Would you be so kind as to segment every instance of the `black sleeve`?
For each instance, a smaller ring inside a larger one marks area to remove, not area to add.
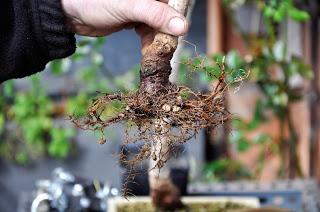
[[[8,79],[24,77],[38,72],[44,69],[46,64],[52,60],[69,56],[75,51],[75,41],[74,34],[68,32],[66,26],[60,0],[1,0],[0,3],[0,83]]]

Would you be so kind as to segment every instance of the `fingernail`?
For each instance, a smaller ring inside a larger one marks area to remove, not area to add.
[[[184,33],[185,31],[185,26],[186,28],[184,20],[178,17],[175,17],[173,18],[169,21],[169,25],[168,26],[171,33],[175,35],[180,35]]]

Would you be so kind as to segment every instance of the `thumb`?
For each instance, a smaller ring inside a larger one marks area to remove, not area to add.
[[[156,30],[169,34],[178,36],[186,34],[188,27],[188,23],[184,16],[177,12],[175,9],[168,5],[168,4],[152,0],[136,0],[134,5],[131,11],[131,18],[135,21],[144,23]]]

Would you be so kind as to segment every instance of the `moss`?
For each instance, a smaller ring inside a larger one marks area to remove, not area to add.
[[[185,209],[179,210],[175,210],[175,212],[233,212],[238,211],[241,209],[248,209],[248,207],[244,205],[235,203],[227,202],[225,203],[194,203],[186,204],[187,208]],[[152,205],[151,203],[126,203],[118,206],[117,211],[118,212],[141,212],[139,211],[148,212],[153,212],[157,211]]]

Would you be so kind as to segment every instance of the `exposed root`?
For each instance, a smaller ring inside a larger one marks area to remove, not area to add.
[[[98,98],[88,110],[88,116],[77,119],[72,118],[72,121],[80,128],[87,130],[99,131],[103,132],[105,128],[118,123],[126,123],[132,127],[126,130],[126,143],[132,143],[142,140],[146,142],[152,141],[156,137],[166,137],[172,144],[184,142],[192,138],[202,129],[209,127],[215,127],[222,124],[231,117],[225,106],[223,99],[224,97],[225,83],[218,83],[218,88],[213,89],[213,91],[206,94],[200,93],[196,93],[187,87],[171,85],[154,94],[141,91],[131,95],[117,94],[106,94]],[[116,102],[119,107],[111,114],[107,114],[106,110]],[[136,155],[142,158],[150,153],[146,145],[142,152],[146,155]],[[164,125],[166,130],[161,129]],[[103,143],[104,136],[100,142]]]
[[[141,91],[131,94],[105,94],[94,101],[92,105],[88,110],[87,116],[78,119],[74,118],[71,119],[78,127],[86,130],[99,131],[103,133],[104,129],[118,123],[124,123],[128,126],[125,130],[125,141],[127,144],[139,141],[145,142],[138,153],[126,161],[120,154],[120,161],[127,166],[129,170],[133,170],[136,165],[149,158],[156,161],[155,166],[149,169],[161,169],[170,157],[175,145],[186,142],[193,137],[202,129],[209,127],[214,128],[223,123],[230,118],[230,114],[225,107],[224,102],[224,92],[227,87],[223,74],[219,79],[216,87],[207,93],[194,92],[189,87],[172,85],[159,89],[157,93],[149,94],[151,93]],[[154,141],[160,140],[164,137],[170,151],[163,152],[157,156],[151,147]],[[103,134],[98,143],[105,143],[105,137]],[[114,109],[110,114],[110,107]],[[126,191],[126,195],[130,192]]]

